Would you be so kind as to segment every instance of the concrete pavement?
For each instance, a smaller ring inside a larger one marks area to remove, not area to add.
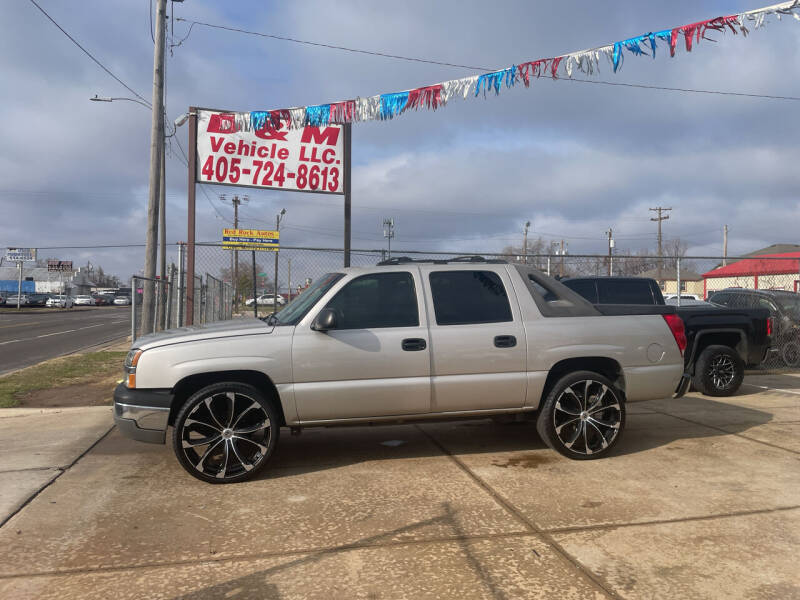
[[[702,598],[800,598],[800,576],[795,561],[800,542],[800,376],[749,376],[739,395],[725,400],[698,396],[630,405],[627,430],[614,456],[600,461],[568,461],[543,446],[531,424],[502,426],[486,421],[307,430],[299,437],[283,436],[272,464],[260,479],[240,485],[216,486],[199,482],[181,470],[168,447],[135,443],[112,431],[0,528],[0,597],[27,598]],[[62,459],[44,447],[40,458],[19,457],[21,465],[64,464],[93,438],[73,434]],[[20,416],[17,443],[37,421]],[[86,414],[86,421],[108,419],[99,412]],[[38,447],[33,439],[23,450],[27,454]],[[51,428],[43,439],[58,439]],[[98,422],[94,440],[104,434]]]

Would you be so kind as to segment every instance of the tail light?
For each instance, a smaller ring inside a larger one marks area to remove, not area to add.
[[[683,321],[677,314],[664,314],[663,317],[673,335],[682,356],[687,346],[687,340]]]
[[[767,320],[767,326],[766,330],[767,332],[767,336],[771,336],[773,332],[773,317],[769,317]]]

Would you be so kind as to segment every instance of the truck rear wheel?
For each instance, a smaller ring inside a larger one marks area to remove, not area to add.
[[[537,429],[543,441],[551,448],[572,459],[583,460],[600,458],[608,454],[619,439],[625,424],[625,408],[622,394],[610,380],[598,373],[587,371],[578,371],[562,377],[548,393],[541,406],[537,420]]]
[[[210,483],[230,483],[243,481],[252,478],[266,465],[274,451],[279,437],[280,421],[278,414],[272,403],[256,387],[236,382],[223,382],[210,385],[193,394],[185,403],[176,417],[173,434],[173,449],[180,463],[188,473],[197,478]]]
[[[731,396],[738,390],[741,385],[744,374],[744,364],[738,353],[732,348],[722,345],[711,345],[704,349],[700,354],[696,362],[693,383],[695,389],[706,395],[718,397]]]

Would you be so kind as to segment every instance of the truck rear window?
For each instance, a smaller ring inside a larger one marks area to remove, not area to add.
[[[588,301],[577,293],[561,283],[530,267],[519,265],[515,265],[539,309],[542,315],[546,317],[593,316],[599,316],[600,312]]]

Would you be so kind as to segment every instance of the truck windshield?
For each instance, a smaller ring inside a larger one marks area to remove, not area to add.
[[[277,325],[296,325],[328,290],[340,279],[345,275],[341,273],[329,273],[320,278],[277,313],[275,317]]]

